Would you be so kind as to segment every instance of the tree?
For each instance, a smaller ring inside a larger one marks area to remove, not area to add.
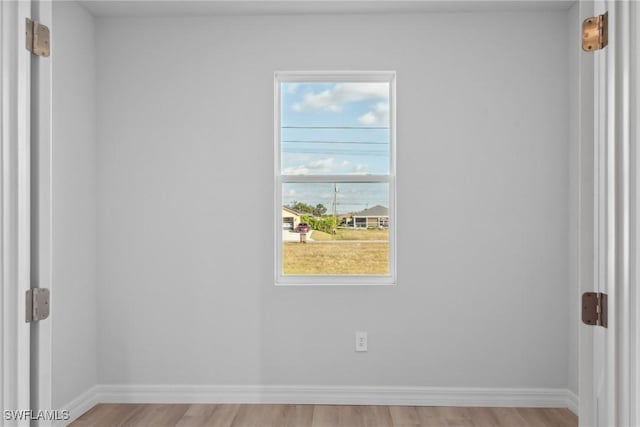
[[[323,204],[317,204],[314,210],[314,215],[318,216],[322,216],[326,213],[327,209]]]
[[[301,202],[297,201],[293,201],[287,206],[290,208],[299,212],[314,215],[312,216],[321,217],[326,213],[327,209],[323,204],[317,204],[315,207],[311,205]]]

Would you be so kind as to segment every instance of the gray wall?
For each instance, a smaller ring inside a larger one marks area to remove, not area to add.
[[[566,295],[569,277],[569,112],[566,12],[398,15],[168,18],[97,18],[98,74],[98,243],[100,280],[98,290],[98,381],[107,384],[220,384],[403,385],[510,387],[567,387],[569,323]],[[398,127],[398,286],[392,287],[281,288],[273,286],[273,72],[277,70],[397,70]],[[355,330],[369,331],[369,353],[354,353]]]
[[[52,45],[53,99],[53,157],[52,161],[53,219],[53,279],[52,328],[53,408],[60,408],[96,384],[97,380],[96,334],[97,232],[97,190],[96,101],[96,84],[94,19],[83,7],[71,2],[55,2],[53,6],[54,36]]]

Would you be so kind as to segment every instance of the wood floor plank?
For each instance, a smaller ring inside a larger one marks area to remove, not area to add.
[[[547,408],[484,408],[384,406],[312,405],[272,405],[202,404],[194,405],[182,404],[155,405],[139,404],[99,404],[77,419],[71,427],[201,427],[407,427],[578,427],[578,418],[567,409]]]
[[[345,405],[336,407],[335,409],[338,413],[338,426],[351,427],[393,427],[391,416],[387,406],[368,406],[364,405],[352,406]]]
[[[125,411],[119,413],[117,418],[113,418],[113,425],[130,427],[137,426],[144,426],[148,423],[147,419],[155,413],[154,405],[141,405],[138,409],[128,405]]]
[[[219,405],[195,404],[191,404],[182,418],[178,422],[175,427],[198,427],[205,426]]]
[[[499,421],[499,427],[510,427],[515,426],[526,427],[530,427],[530,424],[525,420],[519,412],[518,414],[517,408],[491,408],[491,410]]]
[[[339,417],[338,406],[330,405],[315,405],[314,408],[312,422],[312,427],[337,427],[339,424]]]
[[[301,426],[305,427],[313,425],[312,424],[314,408],[313,405],[285,405],[285,417],[284,421],[281,425],[281,427],[297,427]]]
[[[363,425],[366,427],[393,427],[393,423],[390,412],[388,406],[360,406],[363,416]]]
[[[565,408],[546,408],[542,411],[548,413],[551,418],[558,423],[559,426],[564,427],[570,427],[574,426],[578,424],[578,417],[569,410]]]
[[[477,427],[481,426],[479,424],[475,424],[472,420],[468,419],[460,418],[456,418],[458,419],[451,419],[453,420],[446,419],[444,425],[448,427]]]
[[[168,405],[145,405],[145,408],[136,416],[137,421],[133,422],[133,425],[146,427],[174,427],[184,415],[188,409],[190,405],[184,404],[170,404]]]
[[[338,406],[334,409],[338,412],[338,418],[339,422],[336,427],[364,427],[363,408],[359,406],[346,406]]]
[[[418,407],[417,410],[420,421],[420,425],[423,426],[473,426],[470,420],[469,415],[466,411],[466,408],[448,407]]]
[[[211,416],[207,420],[204,425],[208,427],[231,427],[237,414],[239,410],[242,405],[234,404],[226,404],[222,405],[214,405],[216,406]]]
[[[113,427],[134,427],[140,424],[139,423],[138,417],[142,414],[145,409],[147,405],[139,404],[130,404],[126,406],[124,411],[120,412],[118,420],[114,420]]]
[[[286,405],[241,405],[231,427],[281,427],[286,421],[287,412]]]
[[[100,421],[110,418],[112,412],[115,412],[115,408],[108,409],[107,405],[98,404],[85,413],[76,420],[72,425],[75,427],[83,427],[98,426]]]
[[[468,414],[474,425],[480,427],[500,427],[500,423],[494,412],[489,408],[477,407],[472,408],[467,408]]]
[[[517,410],[523,417],[531,427],[557,427],[559,424],[551,418],[544,411],[544,409],[530,408],[518,408]]]
[[[393,425],[396,426],[416,426],[420,425],[420,419],[415,407],[411,406],[390,406],[389,409]]]
[[[123,404],[98,404],[73,423],[73,427],[112,427],[115,425],[120,425],[122,421],[126,418],[130,411],[136,410],[137,405]]]

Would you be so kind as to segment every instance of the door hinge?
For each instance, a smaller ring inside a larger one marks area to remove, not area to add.
[[[26,49],[37,56],[49,57],[50,53],[50,31],[48,27],[44,25],[26,18],[26,27],[25,31],[26,41]]]
[[[50,290],[46,288],[33,288],[26,291],[26,322],[28,323],[42,320],[48,318],[50,310]]]
[[[602,49],[608,45],[608,12],[606,13],[595,17],[591,17],[583,21],[582,28],[582,49],[588,52]]]
[[[582,296],[582,320],[585,324],[594,326],[602,326],[607,328],[608,324],[607,294],[603,293],[589,292],[585,292]]]

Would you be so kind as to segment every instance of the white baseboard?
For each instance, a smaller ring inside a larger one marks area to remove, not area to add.
[[[445,406],[494,407],[562,407],[577,406],[577,398],[565,389],[464,388],[430,387],[375,387],[353,386],[253,386],[249,385],[227,386],[195,385],[98,385],[95,389],[95,401],[101,403],[241,403],[375,405]]]
[[[77,397],[70,402],[59,409],[69,411],[70,419],[63,421],[58,421],[51,424],[55,427],[59,427],[66,426],[78,418],[98,403],[102,403],[97,400],[97,386],[94,386]]]
[[[569,390],[567,390],[567,408],[571,411],[576,415],[579,415],[579,411],[580,401],[579,396],[577,395],[573,392]]]
[[[167,404],[184,403],[188,404],[205,403],[213,404],[228,403],[251,404],[261,403],[270,404],[323,404],[348,405],[446,406],[483,407],[550,407],[567,408],[577,415],[579,406],[579,399],[573,392],[563,389],[484,388],[412,387],[334,386],[281,386],[223,385],[219,386],[207,385],[97,385],[79,396],[63,408],[70,411],[71,419],[54,427],[68,424],[99,403],[160,403]]]

